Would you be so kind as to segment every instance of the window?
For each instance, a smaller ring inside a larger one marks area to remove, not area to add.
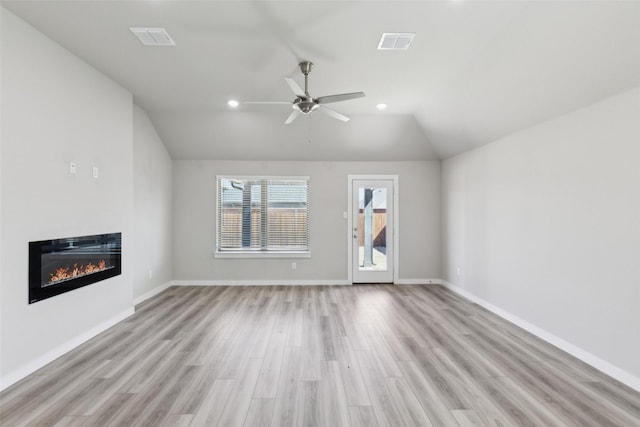
[[[308,205],[309,177],[246,177],[218,176],[217,181],[217,233],[216,256],[289,256],[294,255],[309,256]]]

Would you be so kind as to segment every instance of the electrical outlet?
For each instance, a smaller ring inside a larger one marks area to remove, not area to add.
[[[457,267],[457,275],[460,276],[461,276],[461,268],[459,267]]]
[[[292,270],[296,270],[297,268],[297,264],[296,262],[292,262],[291,264],[291,268]]]
[[[148,273],[149,279],[152,279],[153,275],[153,271],[151,270],[149,270]]]
[[[69,172],[72,174],[76,174],[77,170],[77,167],[75,162],[71,161],[69,164]]]
[[[99,177],[99,171],[98,167],[94,166],[93,167],[93,178],[98,179]]]

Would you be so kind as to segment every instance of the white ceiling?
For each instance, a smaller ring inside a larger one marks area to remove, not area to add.
[[[640,84],[640,1],[449,1],[165,1],[161,0],[101,1],[2,1],[2,5],[131,91],[137,104],[146,109],[171,155],[177,159],[380,160],[411,160],[444,158],[490,142],[518,130],[578,108]],[[331,105],[334,109],[353,118],[346,124],[317,113],[301,118],[289,126],[282,124],[290,112],[290,106],[241,106],[232,112],[226,104],[227,99],[292,101],[293,97],[282,77],[289,76],[304,84],[296,64],[303,58],[317,64],[310,76],[310,92],[313,97],[345,92],[364,91],[368,97]],[[130,33],[129,27],[165,27],[176,42],[176,47],[145,47]],[[415,39],[408,51],[376,51],[382,32],[416,32]],[[380,101],[390,105],[383,113],[374,108]]]

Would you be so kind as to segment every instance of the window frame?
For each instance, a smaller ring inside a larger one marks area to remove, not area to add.
[[[309,176],[272,176],[262,175],[258,176],[252,175],[223,175],[216,175],[215,180],[215,244],[214,258],[221,258],[311,258],[311,248],[310,229],[311,225],[310,212],[310,187],[311,181]],[[307,250],[295,250],[241,249],[232,249],[220,250],[219,246],[220,222],[220,209],[219,205],[220,197],[220,179],[237,180],[257,180],[307,181],[307,232],[308,236],[307,245]]]

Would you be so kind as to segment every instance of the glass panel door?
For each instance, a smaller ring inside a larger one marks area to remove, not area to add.
[[[354,212],[352,212],[353,236],[353,283],[393,283],[393,260],[392,256],[393,228],[392,213],[393,201],[392,194],[393,190],[392,181],[378,180],[353,180],[353,202]]]

